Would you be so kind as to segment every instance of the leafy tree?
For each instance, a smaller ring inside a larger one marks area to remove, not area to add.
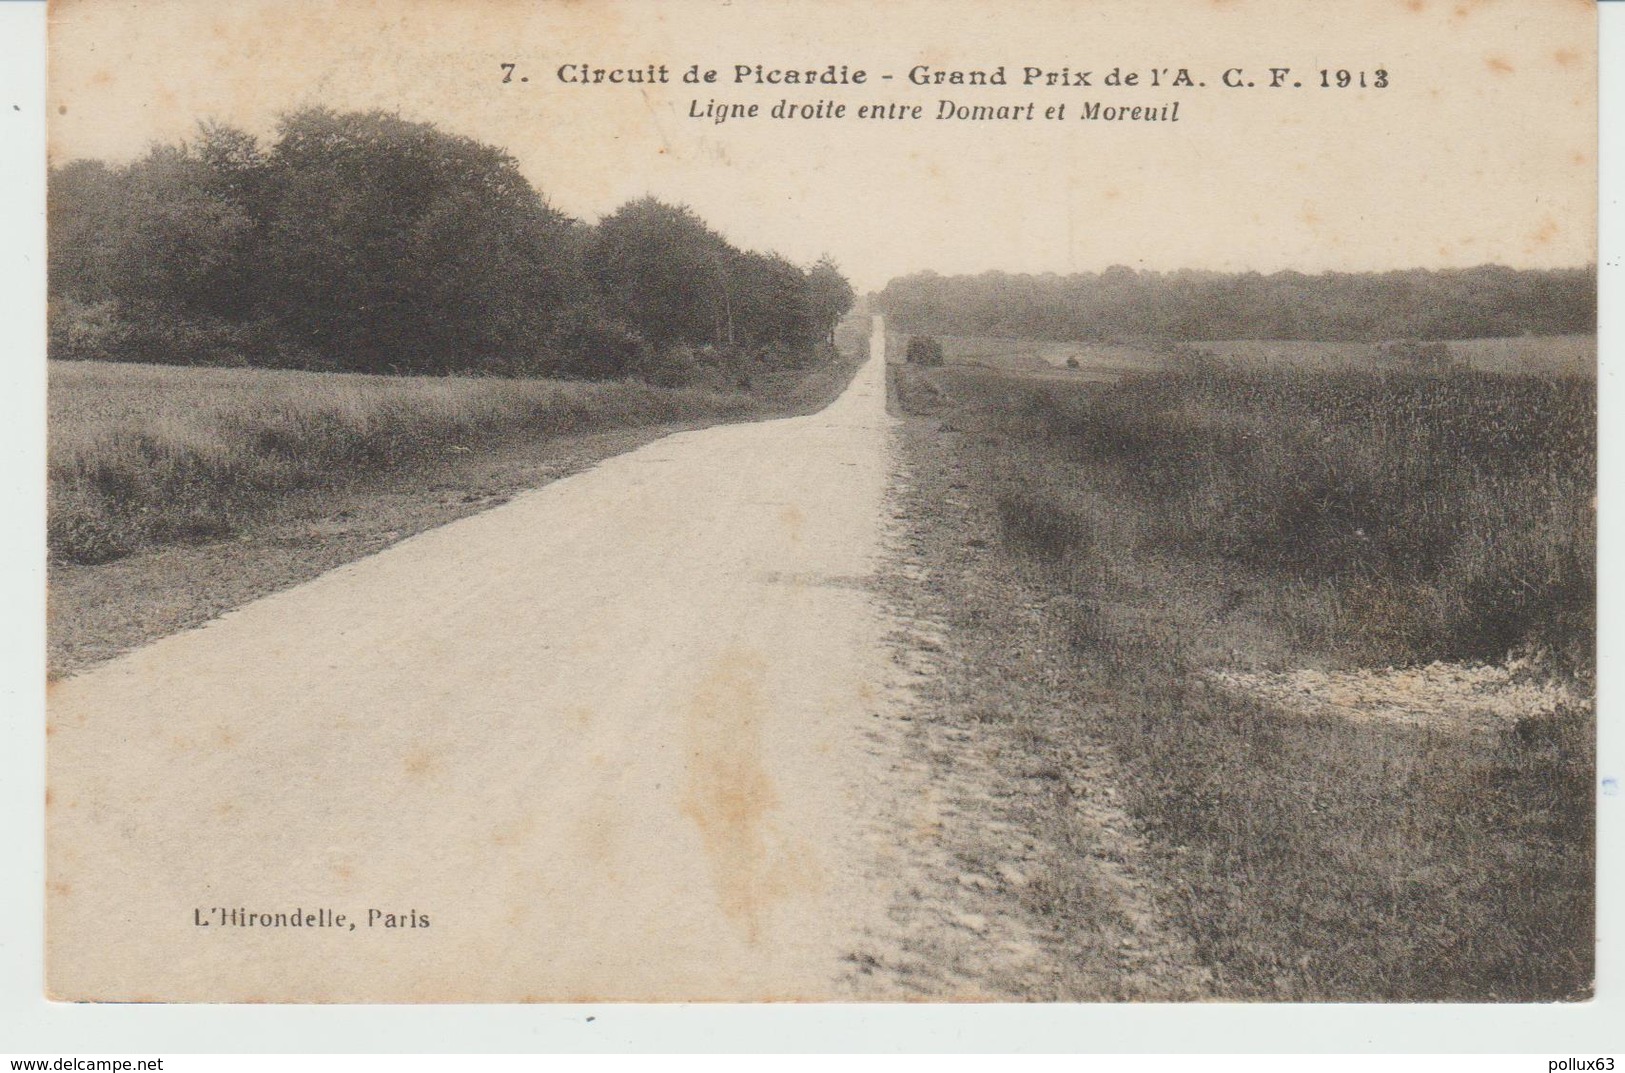
[[[756,350],[797,351],[816,341],[817,333],[812,314],[806,279],[801,270],[780,255],[748,252],[735,254],[731,275],[736,341]]]
[[[668,204],[650,196],[625,204],[599,222],[593,234],[588,256],[589,272],[605,307],[655,345],[721,343],[734,342],[736,327],[729,270],[737,252],[686,206]]]
[[[125,172],[98,161],[79,160],[51,169],[48,182],[48,288],[52,298],[70,298],[89,303],[111,300],[113,292],[114,263],[113,252],[128,217]]]
[[[835,326],[852,308],[856,299],[855,291],[834,261],[826,253],[808,270],[806,284],[811,319],[819,338],[832,343]]]
[[[157,307],[178,314],[228,315],[242,312],[241,274],[247,239],[254,223],[243,208],[215,191],[207,162],[185,145],[156,147],[130,167],[125,177],[125,214],[111,247],[113,296],[128,305]]]
[[[263,295],[267,306],[299,341],[331,356],[344,368],[364,370],[505,367],[537,346],[569,296],[576,247],[567,218],[550,207],[522,176],[513,158],[501,150],[382,112],[344,114],[311,108],[285,117],[267,165]]]
[[[806,272],[779,256],[737,250],[688,209],[647,197],[623,206],[594,227],[571,220],[548,205],[505,151],[385,112],[345,113],[313,107],[285,115],[270,146],[227,124],[203,123],[190,143],[156,147],[127,167],[80,160],[52,170],[49,211],[54,353],[67,356],[182,362],[290,365],[373,372],[483,371],[511,375],[635,376],[677,383],[698,372],[732,369],[747,380],[742,364],[765,357],[793,365],[827,334],[852,301],[851,288],[827,258]]]

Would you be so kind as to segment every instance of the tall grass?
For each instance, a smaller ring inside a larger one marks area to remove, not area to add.
[[[1211,366],[1130,377],[1111,389],[1083,390],[1053,383],[1034,388],[1002,423],[1006,436],[1046,439],[1047,447],[1076,464],[1109,467],[1118,491],[1148,505],[1141,539],[1188,556],[1214,556],[1309,581],[1326,580],[1342,597],[1345,610],[1383,641],[1369,656],[1397,660],[1501,657],[1519,643],[1541,647],[1572,669],[1591,665],[1595,579],[1595,381],[1587,377],[1506,376],[1462,370],[1443,375],[1243,368]]]
[[[900,404],[956,433],[957,472],[997,527],[1002,560],[1017,582],[960,594],[967,620],[999,623],[987,646],[1045,653],[1029,676],[1049,683],[1074,715],[1038,729],[1056,751],[1090,740],[1109,745],[1125,770],[1124,799],[1157,850],[1165,909],[1186,928],[1224,997],[1305,1000],[1548,1000],[1581,997],[1591,989],[1594,927],[1593,718],[1588,706],[1525,719],[1493,738],[1285,710],[1217,688],[1205,672],[1230,663],[1299,666],[1504,658],[1510,649],[1558,655],[1536,666],[1589,683],[1594,665],[1594,384],[1583,379],[1498,377],[1458,370],[1439,376],[1245,369],[1213,365],[1128,378],[1115,386],[1071,385],[978,369],[896,370]]]
[[[224,536],[289,493],[329,485],[514,437],[545,437],[626,427],[738,419],[767,413],[784,398],[655,388],[635,383],[596,383],[470,378],[386,377],[265,370],[195,368],[74,362],[52,364],[50,377],[48,548],[57,561],[91,563],[112,560],[144,545]]]

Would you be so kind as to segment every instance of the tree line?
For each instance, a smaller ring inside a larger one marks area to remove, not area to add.
[[[876,297],[876,306],[898,330],[963,335],[1064,339],[1213,341],[1235,339],[1321,340],[1326,341],[1439,340],[1596,332],[1596,267],[1554,270],[1521,270],[1489,265],[1465,269],[1307,274],[1291,271],[1239,274],[1186,270],[1160,274],[1116,265],[1100,273],[1027,275],[989,272],[978,275],[944,276],[928,271],[891,280]]]
[[[849,283],[827,257],[805,270],[777,254],[739,250],[687,208],[647,197],[624,205],[593,225],[551,207],[504,150],[385,112],[347,113],[312,107],[283,116],[270,145],[226,124],[204,123],[190,142],[155,146],[128,166],[83,159],[53,168],[49,180],[49,277],[52,357],[199,364],[239,364],[360,372],[555,375],[686,383],[709,365],[793,367],[813,362],[855,297]]]

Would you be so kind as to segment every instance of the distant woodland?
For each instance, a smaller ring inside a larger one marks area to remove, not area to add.
[[[538,375],[686,384],[709,365],[795,367],[817,361],[835,324],[854,302],[852,288],[828,258],[805,269],[778,255],[738,249],[686,208],[647,196],[590,225],[553,208],[502,149],[382,112],[347,113],[315,108],[287,114],[269,145],[234,127],[206,122],[186,144],[159,145],[127,166],[82,159],[53,169],[49,183],[51,356],[58,358],[377,372]]]
[[[1596,331],[1596,269],[1520,270],[1493,265],[1466,269],[1307,274],[1296,272],[1230,274],[1204,271],[1148,272],[1115,265],[1101,273],[1025,275],[989,272],[978,275],[944,276],[928,271],[894,279],[875,297],[875,305],[899,330],[973,336],[1011,336],[1059,340],[1156,339],[1186,341],[1257,339],[1348,341],[1427,340],[1588,333]]]

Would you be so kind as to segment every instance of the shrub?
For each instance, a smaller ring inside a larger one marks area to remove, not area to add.
[[[702,373],[701,363],[695,348],[681,343],[656,350],[652,348],[646,349],[642,360],[631,371],[637,378],[657,387],[672,388],[686,387],[694,383]]]
[[[561,358],[558,371],[561,375],[587,379],[620,379],[649,367],[650,347],[646,340],[633,328],[596,310],[575,310],[554,333],[551,342]]]
[[[116,304],[110,300],[91,303],[69,298],[57,298],[50,302],[48,313],[48,354],[54,360],[118,361],[127,360],[129,329],[118,316]]]
[[[89,303],[70,298],[53,299],[48,312],[49,355],[53,360],[125,362],[222,367],[256,366],[281,369],[325,370],[334,363],[291,339],[267,318],[238,323],[203,314],[180,314],[155,304],[108,301]]]
[[[914,336],[909,339],[906,349],[906,360],[912,364],[931,366],[942,366],[945,360],[943,347],[937,339],[930,337]]]

